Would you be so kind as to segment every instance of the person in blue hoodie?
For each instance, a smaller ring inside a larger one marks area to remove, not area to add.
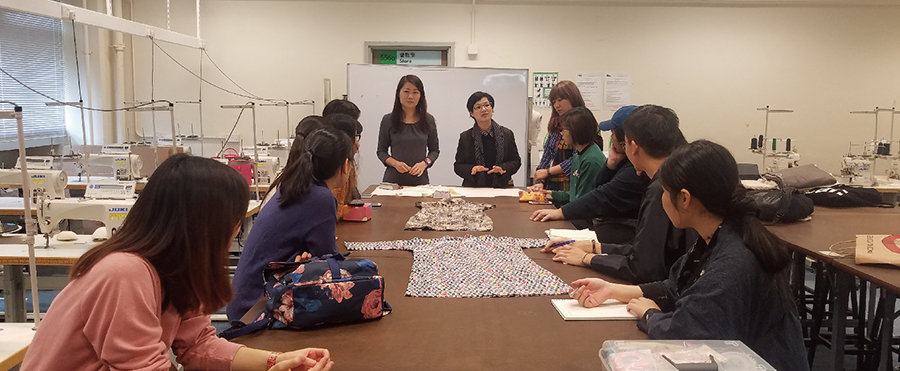
[[[331,127],[325,127],[313,131],[303,139],[301,144],[292,149],[291,159],[282,173],[272,184],[273,189],[277,188],[271,201],[263,206],[249,235],[236,269],[232,283],[234,298],[225,309],[229,320],[238,320],[264,295],[263,269],[267,263],[275,261],[290,261],[339,253],[335,240],[337,217],[337,201],[330,190],[342,186],[348,179],[352,165],[353,143],[347,134]]]
[[[788,281],[790,254],[784,242],[765,228],[757,218],[753,204],[746,196],[739,179],[736,162],[730,152],[719,144],[704,140],[699,140],[675,150],[659,170],[663,190],[662,201],[665,212],[676,228],[693,228],[699,235],[695,244],[672,268],[668,279],[640,285],[615,284],[593,278],[577,280],[571,285],[577,289],[572,295],[585,307],[594,307],[611,298],[626,303],[629,311],[639,317],[638,327],[654,339],[740,340],[778,370],[809,370],[798,316]]]

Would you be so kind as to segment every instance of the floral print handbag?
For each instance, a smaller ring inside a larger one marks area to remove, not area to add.
[[[302,262],[273,262],[268,264],[264,270],[266,300],[264,309],[260,310],[254,321],[246,324],[239,321],[232,322],[232,327],[222,332],[220,336],[230,339],[245,335],[263,329],[278,329],[282,328],[305,329],[320,325],[345,323],[380,318],[390,313],[392,309],[388,303],[384,301],[384,278],[379,275],[375,263],[366,259],[348,259],[339,254],[312,259]],[[258,310],[259,306],[254,306],[251,311]]]

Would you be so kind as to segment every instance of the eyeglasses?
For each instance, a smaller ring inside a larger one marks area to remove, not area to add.
[[[491,108],[491,106],[490,104],[487,104],[483,105],[474,106],[472,111],[478,111]]]

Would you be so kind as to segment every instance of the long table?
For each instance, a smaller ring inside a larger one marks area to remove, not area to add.
[[[812,258],[835,268],[835,286],[832,304],[834,313],[832,319],[832,359],[836,370],[843,370],[845,349],[847,309],[849,291],[856,277],[858,277],[884,289],[882,296],[883,307],[886,318],[892,318],[896,298],[900,290],[900,269],[888,266],[856,264],[853,258],[837,257],[829,254],[829,248],[837,242],[855,240],[857,234],[893,234],[900,233],[900,209],[866,208],[838,209],[817,207],[810,222],[802,222],[786,225],[769,226],[770,230],[789,243],[790,247],[800,254]],[[879,345],[881,356],[880,369],[887,369],[891,362],[890,343],[892,335],[893,321],[889,319],[882,321],[882,339]]]
[[[353,251],[350,257],[373,259],[385,279],[385,298],[393,306],[393,313],[379,320],[302,331],[284,330],[266,330],[239,338],[235,341],[257,348],[284,351],[308,347],[323,347],[329,349],[338,368],[349,370],[603,370],[598,354],[604,340],[644,340],[648,337],[636,328],[636,321],[564,321],[550,303],[550,298],[568,298],[564,295],[555,296],[500,298],[424,298],[404,296],[412,264],[412,253],[403,251]],[[549,228],[572,228],[568,222],[535,223],[527,219],[539,207],[517,202],[517,198],[505,197],[467,200],[494,204],[498,207],[486,212],[493,220],[494,230],[488,233],[468,232],[404,231],[403,227],[408,218],[417,212],[415,202],[431,199],[375,196],[370,201],[385,205],[373,210],[373,219],[368,222],[342,222],[337,225],[338,244],[344,253],[343,241],[377,241],[448,236],[485,235],[536,238],[545,237],[543,231]],[[588,268],[568,266],[551,260],[552,255],[539,253],[539,249],[529,249],[524,252],[541,266],[568,282],[585,277],[603,277]]]

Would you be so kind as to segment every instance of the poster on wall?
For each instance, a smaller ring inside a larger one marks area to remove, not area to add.
[[[559,79],[558,72],[533,72],[533,107],[538,108],[548,108],[552,106],[552,102],[549,99],[550,90],[555,86]]]
[[[631,104],[631,85],[630,74],[626,73],[605,73],[604,94],[604,109],[612,111],[617,109],[625,105]]]
[[[583,98],[586,108],[593,110],[600,110],[601,101],[601,78],[602,74],[598,72],[578,72],[575,76],[575,82]]]

